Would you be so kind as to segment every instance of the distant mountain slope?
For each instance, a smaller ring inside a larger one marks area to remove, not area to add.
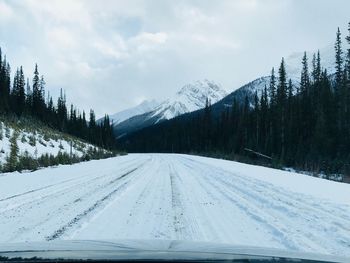
[[[151,101],[146,100],[134,107],[121,111],[110,116],[110,121],[112,121],[114,125],[116,125],[136,115],[139,115],[144,113],[149,112],[156,108],[160,103],[155,100],[151,100]]]
[[[198,81],[184,86],[172,97],[161,103],[151,111],[138,115],[132,117],[114,126],[115,130],[117,136],[122,136],[126,134],[163,121],[168,120],[183,114],[201,109],[205,107],[206,100],[209,99],[213,104],[227,95],[226,91],[222,89],[219,85],[211,81],[205,80],[203,81]]]
[[[225,97],[223,99],[212,105],[212,110],[214,114],[216,113],[220,113],[224,110],[231,107],[233,103],[234,99],[239,103],[243,103],[245,99],[246,95],[248,97],[249,101],[253,101],[254,96],[256,91],[260,97],[260,95],[264,89],[265,85],[268,87],[270,80],[270,76],[264,76],[266,77],[261,77],[249,83],[234,91]]]

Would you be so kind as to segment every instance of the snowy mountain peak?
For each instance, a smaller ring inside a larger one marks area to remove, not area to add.
[[[227,94],[225,90],[219,85],[212,81],[206,80],[198,81],[185,85],[171,97],[156,106],[151,110],[140,114],[136,114],[118,123],[114,123],[115,132],[118,137],[124,136],[129,133],[155,124],[165,120],[171,119],[183,114],[195,111],[204,108],[208,98],[212,104],[213,104],[225,97]]]
[[[202,94],[206,96],[214,96],[214,97],[218,95],[221,96],[225,94],[227,94],[226,93],[219,84],[217,84],[214,82],[206,79],[202,81],[196,81],[196,82],[185,85],[177,92],[177,95],[181,95],[184,94],[198,96],[198,94]]]
[[[219,85],[212,81],[207,80],[203,80],[188,84],[184,86],[176,93],[174,97],[167,100],[162,103],[153,111],[152,116],[153,117],[157,116],[158,121],[166,119],[170,119],[185,113],[191,112],[205,107],[207,97],[213,104],[218,101],[227,95],[226,91]]]

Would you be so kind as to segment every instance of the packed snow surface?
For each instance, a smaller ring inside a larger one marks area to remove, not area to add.
[[[163,154],[131,154],[103,160],[45,169],[30,173],[12,173],[0,175],[0,242],[47,241],[63,239],[170,239],[211,242],[274,248],[350,256],[350,185],[279,170],[208,158],[185,155]]]

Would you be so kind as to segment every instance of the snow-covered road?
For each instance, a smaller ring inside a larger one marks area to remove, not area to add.
[[[252,246],[279,248],[350,256],[350,185],[333,182],[298,174],[221,160],[185,155],[159,154],[131,154],[126,156],[40,170],[32,173],[16,173],[0,175],[0,242],[8,242],[69,239],[174,239],[218,242]]]

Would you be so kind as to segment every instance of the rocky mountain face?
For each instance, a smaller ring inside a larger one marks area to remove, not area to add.
[[[135,115],[123,121],[119,122],[114,125],[115,130],[118,137],[122,136],[126,134],[157,123],[162,121],[171,119],[180,115],[198,110],[204,108],[207,100],[208,99],[212,104],[217,102],[227,95],[226,91],[219,85],[210,80],[206,80],[202,81],[198,81],[184,86],[172,97],[160,103],[150,111]]]

